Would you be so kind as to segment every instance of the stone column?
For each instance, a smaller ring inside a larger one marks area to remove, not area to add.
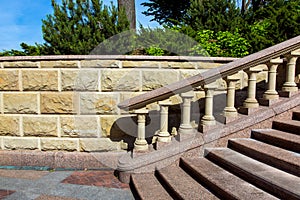
[[[157,140],[159,142],[169,142],[171,141],[171,137],[169,132],[168,131],[168,109],[171,104],[172,106],[172,101],[171,103],[168,99],[167,101],[161,101],[159,102],[160,108],[160,129]]]
[[[191,101],[194,96],[194,95],[193,91],[189,92],[183,93],[181,95],[183,103],[182,104],[182,111],[181,120],[181,124],[178,131],[180,133],[178,134],[183,134],[190,133],[193,129],[190,118],[191,118]]]
[[[148,110],[146,109],[140,109],[135,111],[136,115],[137,113],[138,123],[138,134],[134,144],[134,149],[138,151],[144,151],[148,150],[148,144],[146,140],[145,139],[145,133],[146,121],[146,117],[148,113]]]
[[[216,123],[215,119],[213,115],[213,93],[216,87],[212,85],[206,85],[204,86],[205,94],[205,115],[202,117],[201,121],[201,125],[215,125]]]
[[[256,81],[257,73],[261,71],[261,69],[250,68],[248,74],[249,74],[248,85],[248,95],[246,100],[244,101],[243,106],[245,108],[255,108],[259,107],[259,104],[257,100],[256,99]]]
[[[300,55],[300,51],[298,50],[299,51],[294,51],[290,53],[290,54],[286,56],[287,60],[286,73],[286,82],[283,84],[282,91],[287,92],[293,92],[298,91],[298,88],[295,82],[295,78],[296,62],[298,58]]]
[[[237,116],[237,111],[235,107],[234,108],[235,102],[235,89],[236,81],[240,80],[240,78],[232,76],[228,76],[226,79],[227,85],[227,90],[226,107],[224,109],[223,113],[225,117],[233,117]]]
[[[264,93],[263,98],[265,100],[269,100],[278,99],[279,97],[278,93],[276,90],[276,80],[277,68],[279,64],[283,63],[283,60],[279,58],[275,59],[273,59],[267,64],[268,68],[268,90]]]

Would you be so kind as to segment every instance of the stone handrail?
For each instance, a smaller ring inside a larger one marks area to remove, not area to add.
[[[198,86],[211,83],[217,79],[226,77],[234,74],[241,70],[248,69],[255,66],[269,62],[271,59],[279,57],[300,48],[300,36],[296,37],[281,43],[258,52],[234,61],[224,65],[218,68],[212,69],[205,72],[174,83],[163,87],[129,99],[124,101],[119,104],[119,108],[129,110],[137,109],[142,108],[151,103],[159,101],[164,100],[176,94],[177,94],[189,91]]]

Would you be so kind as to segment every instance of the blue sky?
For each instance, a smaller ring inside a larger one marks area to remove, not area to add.
[[[46,15],[52,13],[51,0],[0,0],[0,52],[3,50],[20,49],[19,44],[23,42],[32,45],[36,43],[43,43],[42,32],[41,30],[42,22],[41,20],[46,18]],[[159,25],[155,22],[150,22],[150,18],[145,17],[141,12],[145,10],[145,8],[139,5],[145,0],[136,0],[136,5],[137,21],[146,26],[154,27]],[[109,5],[111,0],[106,0],[104,0],[104,4]],[[117,6],[117,0],[112,0],[112,1]]]

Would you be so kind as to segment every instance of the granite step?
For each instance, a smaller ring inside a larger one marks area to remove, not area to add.
[[[294,199],[300,199],[300,177],[290,174],[270,166],[239,153],[228,148],[215,148],[213,149],[206,149],[206,158],[217,164],[232,173],[250,183],[273,195],[277,196],[278,198],[291,200]]]
[[[167,190],[174,195],[173,198],[176,199],[190,199],[188,200],[197,199],[218,199],[217,197],[201,185],[182,169],[176,165],[172,165],[172,166],[167,167],[157,171],[158,176],[164,186],[168,188]]]
[[[300,177],[300,154],[290,151],[285,150],[281,148],[264,143],[253,139],[245,138],[241,138],[237,139],[230,139],[228,142],[228,147],[236,151],[254,159],[282,170]]]
[[[278,147],[283,148],[287,150],[293,151],[297,153],[300,153],[300,135],[297,135],[273,129],[253,129],[251,133],[251,138],[273,145],[274,145]]]
[[[211,162],[205,158],[181,158],[181,164],[184,169],[193,177],[197,179],[207,187],[215,194],[222,199],[243,199],[254,200],[261,199],[259,200],[273,199],[277,199],[277,198],[254,186],[232,174],[220,167]]]
[[[161,199],[166,200],[164,199],[169,200],[173,199],[164,188],[155,176],[154,173],[146,173],[142,174],[132,174],[130,183],[133,193],[135,193],[136,197],[136,199],[149,200],[157,200]]]
[[[300,135],[300,121],[296,120],[274,120],[272,126],[272,128],[277,130],[284,131],[295,134]]]

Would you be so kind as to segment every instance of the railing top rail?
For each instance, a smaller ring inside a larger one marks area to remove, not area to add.
[[[176,61],[181,62],[185,61],[194,62],[200,61],[205,62],[212,62],[225,63],[230,62],[237,59],[237,58],[215,57],[192,56],[149,56],[129,55],[51,55],[47,56],[6,56],[0,57],[0,61],[6,61],[10,62],[19,61],[40,61],[51,60],[55,61],[56,60],[122,60],[143,61]]]
[[[169,98],[171,96],[192,90],[192,88],[205,84],[208,84],[213,82],[219,78],[223,78],[236,73],[241,70],[243,70],[262,64],[266,63],[272,59],[286,54],[292,51],[296,50],[300,48],[300,35],[291,39],[255,53],[221,66],[217,68],[214,68],[199,74],[177,82],[171,84],[148,92],[144,94],[131,98],[122,102],[118,106],[119,108],[129,110],[142,108],[151,103]]]

